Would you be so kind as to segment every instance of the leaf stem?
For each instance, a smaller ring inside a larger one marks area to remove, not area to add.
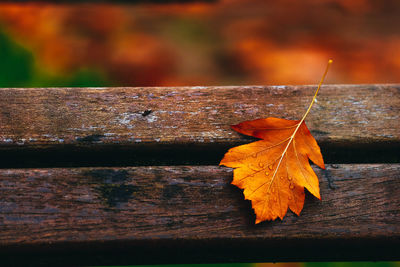
[[[274,172],[268,187],[268,191],[270,190],[275,177],[282,161],[283,157],[284,157],[298,130],[308,114],[313,104],[314,103],[319,90],[326,76],[330,66],[333,61],[330,59],[328,62],[327,66],[319,84],[314,96],[308,108],[308,109],[298,124],[292,135],[291,135],[287,144],[281,156],[277,166]]]
[[[329,60],[324,73],[319,83],[318,87],[310,104],[307,111],[306,112],[302,118],[299,124],[301,124],[303,122],[310,111],[312,106],[315,101],[317,95],[324,80],[326,76],[330,66],[331,65],[333,61],[331,59]]]

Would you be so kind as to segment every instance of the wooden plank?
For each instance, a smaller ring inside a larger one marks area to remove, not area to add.
[[[112,264],[241,261],[324,260],[389,260],[398,259],[400,243],[400,164],[343,164],[339,165],[328,165],[326,170],[314,169],[320,178],[322,202],[308,194],[302,214],[298,217],[290,212],[283,220],[254,225],[254,216],[248,201],[244,201],[241,191],[229,184],[232,178],[232,171],[228,168],[212,166],[184,166],[105,168],[16,169],[0,170],[0,255],[4,260],[39,260],[47,257],[56,262],[61,259],[69,264],[78,258],[84,259],[80,264],[105,264],[110,256],[114,260]]]
[[[229,126],[242,121],[271,116],[292,119],[299,119],[305,111],[314,93],[315,86],[244,86],[240,87],[136,88],[60,88],[0,89],[0,146],[52,146],[72,144],[78,146],[90,144],[130,144],[149,143],[172,144],[208,143],[231,143],[243,141],[243,137],[232,131]],[[307,124],[319,142],[329,141],[333,143],[356,142],[400,142],[400,85],[327,85],[322,87],[318,98],[307,120]]]
[[[242,136],[230,129],[229,125],[248,120],[271,116],[293,119],[299,119],[311,100],[316,86],[243,86],[237,87],[123,88],[56,88],[0,89],[0,152],[0,168],[71,166],[125,166],[140,165],[217,164],[228,147],[252,141],[248,137]],[[327,162],[342,163],[369,162],[400,162],[400,123],[400,85],[327,85],[322,87],[319,96],[306,122],[320,145]]]

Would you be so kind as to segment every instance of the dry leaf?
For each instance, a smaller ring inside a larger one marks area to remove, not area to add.
[[[256,214],[256,223],[266,220],[273,220],[278,217],[282,219],[287,211],[288,207],[299,216],[304,204],[304,187],[308,189],[315,197],[320,198],[318,178],[309,164],[308,158],[323,169],[324,165],[319,146],[303,121],[292,139],[291,138],[300,121],[288,120],[276,118],[269,118],[243,122],[232,127],[237,132],[263,139],[263,140],[240,146],[230,149],[225,155],[220,164],[229,167],[235,168],[233,184],[244,190],[245,199],[251,200]]]
[[[304,188],[320,200],[319,180],[309,164],[309,159],[321,168],[325,168],[320,148],[308,129],[304,121],[312,106],[329,66],[332,61],[330,61],[311,103],[307,111],[301,120],[289,120],[270,117],[270,118],[247,121],[231,126],[236,132],[262,139],[252,143],[232,148],[226,153],[219,165],[235,168],[232,184],[244,190],[245,199],[251,200],[256,216],[256,223],[277,218],[283,219],[289,208],[299,216],[304,204]]]

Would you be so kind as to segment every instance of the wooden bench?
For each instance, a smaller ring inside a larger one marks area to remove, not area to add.
[[[158,88],[60,88],[0,89],[0,254],[2,264],[104,265],[112,264],[242,262],[330,260],[400,260],[400,84],[384,85],[324,85],[307,119],[308,126],[320,145],[327,165],[326,171],[314,167],[320,181],[322,201],[307,194],[301,217],[289,212],[284,219],[255,225],[250,202],[243,200],[242,191],[231,185],[232,169],[217,166],[225,152],[231,147],[255,140],[235,133],[228,125],[247,120],[272,116],[290,119],[300,119],[313,95],[316,86],[269,86]]]

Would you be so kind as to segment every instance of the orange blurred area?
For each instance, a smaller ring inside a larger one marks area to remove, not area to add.
[[[0,29],[33,54],[36,66],[44,72],[56,75],[67,75],[82,69],[94,69],[109,79],[111,85],[130,86],[236,85],[249,84],[314,84],[318,82],[329,58],[333,58],[334,62],[326,83],[381,83],[400,82],[400,1],[394,0],[381,1],[375,0],[329,0],[325,1],[309,0],[302,1],[288,0],[273,1],[257,0],[222,0],[210,2],[199,2],[180,4],[59,4],[55,5],[42,3],[20,4],[0,4]]]

